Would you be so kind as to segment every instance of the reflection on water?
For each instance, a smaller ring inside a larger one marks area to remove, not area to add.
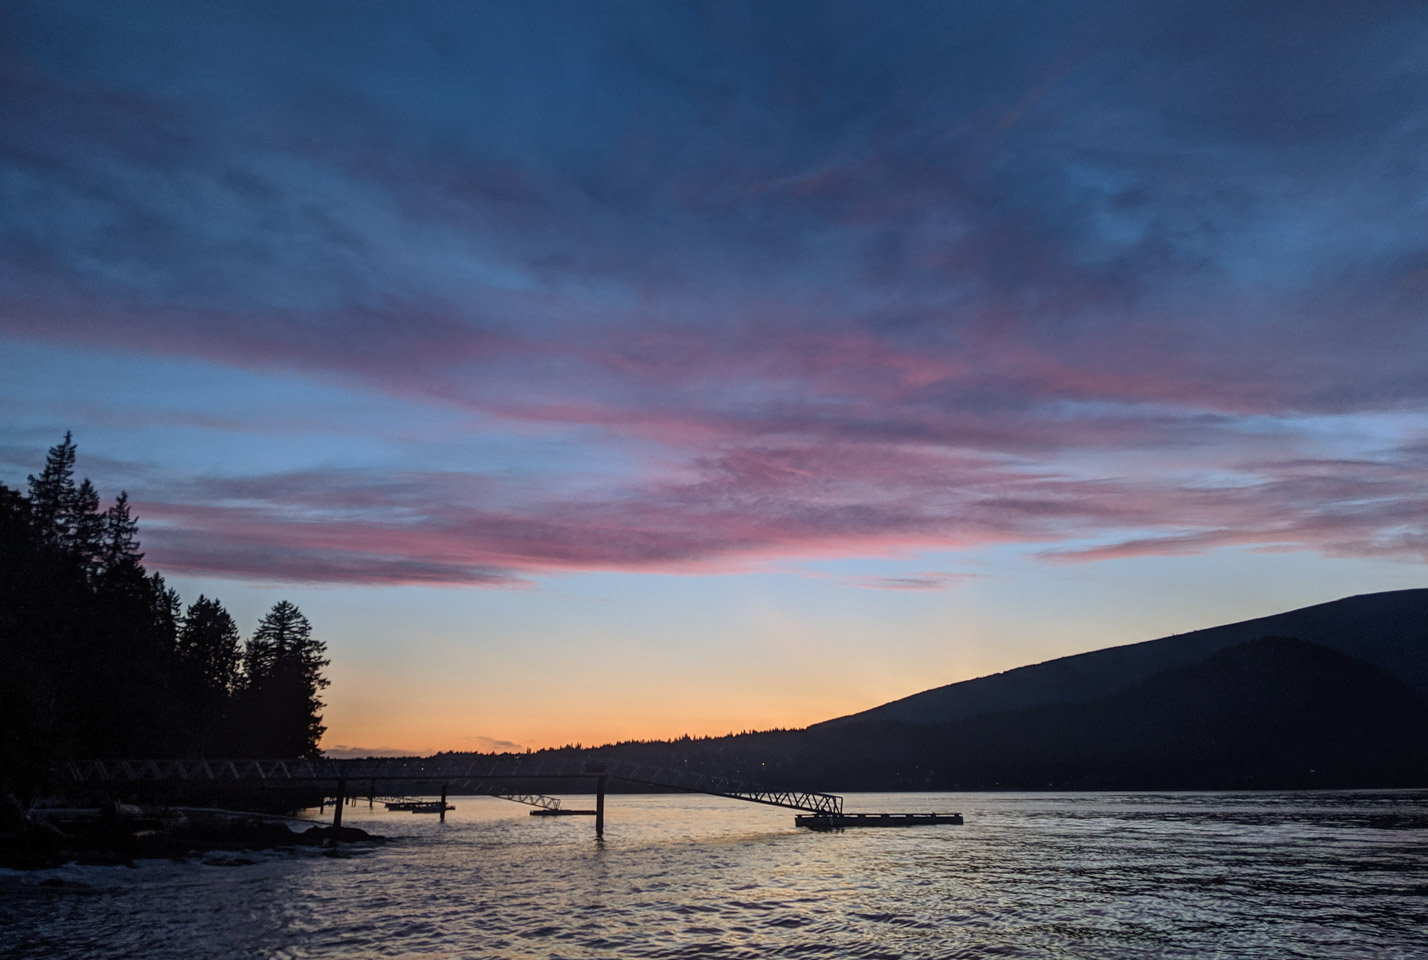
[[[849,796],[849,810],[963,811],[967,825],[817,834],[792,828],[792,812],[702,796],[611,796],[604,844],[596,844],[589,818],[537,818],[498,798],[457,798],[446,823],[407,813],[348,807],[344,822],[397,838],[384,847],[210,856],[202,862],[143,861],[137,868],[75,867],[24,875],[0,871],[0,955],[28,958],[473,957],[543,958],[674,957],[1428,957],[1428,792],[1262,794],[1001,794]]]

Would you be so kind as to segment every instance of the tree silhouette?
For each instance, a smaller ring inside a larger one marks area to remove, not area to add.
[[[31,796],[42,790],[57,758],[210,755],[217,750],[239,756],[315,756],[322,732],[325,649],[298,608],[285,600],[269,612],[240,656],[240,632],[218,600],[202,596],[187,608],[161,575],[142,567],[138,530],[125,492],[106,511],[99,511],[100,495],[88,480],[75,484],[76,446],[68,432],[63,441],[50,449],[39,475],[29,475],[28,497],[0,483],[0,789]]]
[[[207,755],[216,741],[224,746],[231,745],[222,734],[232,696],[238,687],[240,654],[240,633],[232,618],[216,598],[211,600],[202,595],[188,608],[179,627],[175,655],[175,677],[192,743],[200,755]]]
[[[178,661],[185,669],[187,678],[207,691],[225,696],[236,689],[240,654],[240,635],[236,624],[217,598],[211,600],[202,595],[188,607],[179,630],[176,651]]]
[[[245,725],[251,733],[257,752],[277,756],[318,756],[318,741],[326,730],[320,713],[324,706],[318,692],[329,684],[320,671],[331,662],[325,658],[325,644],[313,637],[310,623],[295,605],[287,601],[279,601],[263,619],[244,650],[245,688],[243,692]]]
[[[44,469],[38,478],[32,474],[28,476],[30,493],[29,506],[40,536],[49,543],[62,543],[67,537],[65,526],[67,511],[74,498],[73,474],[76,454],[76,448],[70,432],[66,432],[63,442],[49,449]]]
[[[90,480],[86,478],[73,492],[65,506],[66,546],[80,563],[91,578],[97,577],[102,569],[102,560],[105,518],[98,510],[99,496]]]
[[[113,571],[125,564],[137,565],[144,555],[138,551],[137,521],[130,516],[127,492],[121,491],[114,503],[104,515],[101,561],[106,571]]]

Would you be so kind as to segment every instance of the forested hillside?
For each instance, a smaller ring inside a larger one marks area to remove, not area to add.
[[[1428,589],[1410,589],[1354,596],[1273,615],[1140,642],[1086,652],[931,689],[845,717],[824,721],[829,727],[874,720],[882,722],[936,723],[1051,704],[1083,702],[1116,692],[1157,673],[1201,663],[1219,650],[1266,636],[1288,636],[1330,648],[1381,669],[1421,693],[1428,694]]]
[[[1428,646],[1417,639],[1428,604],[1428,591],[1400,591],[1306,609],[1329,614],[1320,621],[1301,616],[1296,621],[1322,637],[1353,613],[1339,646],[1365,636],[1367,649],[1396,652],[1397,674],[1326,645],[1289,637],[1264,636],[1226,645],[1191,633],[1189,645],[1174,647],[1175,638],[1082,655],[1084,665],[1105,654],[1112,667],[1135,663],[1140,676],[1107,678],[1108,692],[1088,696],[1081,669],[1065,672],[1060,661],[1022,669],[1016,682],[999,690],[994,684],[958,701],[955,686],[932,692],[964,710],[980,702],[982,709],[928,722],[911,721],[884,707],[806,729],[755,732],[719,737],[614,744],[591,750],[572,746],[552,753],[615,758],[745,778],[775,787],[828,790],[1083,789],[1210,789],[1428,786],[1428,697],[1408,681]],[[1032,695],[1033,705],[994,709],[998,696]],[[1172,667],[1142,670],[1149,657],[1169,653]]]

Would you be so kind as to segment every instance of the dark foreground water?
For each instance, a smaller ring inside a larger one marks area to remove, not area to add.
[[[848,810],[962,811],[967,825],[817,834],[794,829],[790,811],[701,796],[613,796],[609,804],[606,841],[597,846],[589,818],[532,818],[522,806],[492,798],[458,798],[446,825],[429,816],[348,808],[346,822],[395,837],[391,844],[342,851],[211,855],[202,862],[145,861],[136,867],[72,867],[28,874],[0,871],[0,956],[25,958],[494,957],[520,958],[761,957],[1273,957],[1428,958],[1428,792],[1385,793],[852,795]],[[83,886],[41,886],[53,877]]]

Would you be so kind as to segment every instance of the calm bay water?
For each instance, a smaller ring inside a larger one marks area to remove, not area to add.
[[[348,807],[345,822],[394,838],[383,846],[354,846],[335,857],[320,851],[211,855],[201,862],[142,861],[137,867],[71,867],[28,874],[0,871],[0,956],[23,958],[345,958],[1030,957],[1034,958],[1309,957],[1428,958],[1428,792],[1379,793],[849,795],[848,810],[963,811],[967,825],[815,834],[792,827],[792,812],[704,796],[611,796],[604,844],[596,844],[590,818],[536,818],[507,800],[458,797],[445,825],[428,816]],[[41,886],[55,877],[76,885]]]

